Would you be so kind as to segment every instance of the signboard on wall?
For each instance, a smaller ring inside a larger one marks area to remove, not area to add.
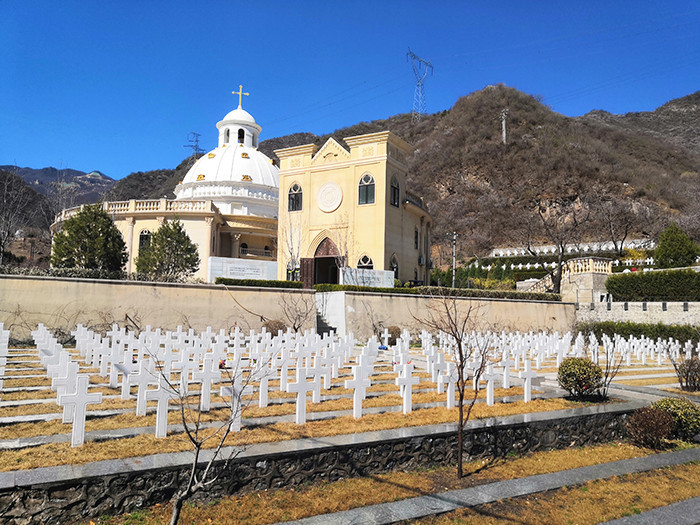
[[[252,260],[237,258],[215,257],[209,257],[208,278],[208,282],[214,282],[217,277],[224,277],[234,279],[250,279],[273,280],[277,279],[277,261]]]
[[[373,270],[349,268],[343,268],[341,271],[341,284],[363,286],[379,288],[394,288],[394,273],[391,271]]]

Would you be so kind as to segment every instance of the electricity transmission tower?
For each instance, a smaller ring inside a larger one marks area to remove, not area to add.
[[[184,145],[183,144],[183,148],[190,148],[192,151],[192,155],[196,156],[200,154],[204,153],[204,151],[199,145],[199,140],[200,134],[195,132],[189,132],[188,135],[188,144]]]
[[[433,68],[431,62],[423,59],[414,54],[409,48],[407,55],[407,61],[411,60],[414,74],[416,78],[416,85],[414,93],[412,116],[412,122],[416,122],[420,121],[422,115],[426,113],[426,107],[424,87],[424,82],[429,70],[432,76]]]

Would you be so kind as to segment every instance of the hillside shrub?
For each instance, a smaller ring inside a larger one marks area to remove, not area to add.
[[[660,234],[654,254],[655,261],[658,268],[668,268],[689,266],[694,264],[696,258],[700,253],[700,248],[676,223],[672,223]]]
[[[563,389],[567,390],[572,397],[580,399],[597,393],[602,383],[602,372],[601,368],[590,360],[585,358],[570,357],[563,360],[558,371],[558,380],[559,384]]]
[[[630,417],[626,425],[628,435],[633,443],[637,446],[649,448],[656,450],[663,448],[662,445],[665,439],[672,435],[675,425],[674,420],[670,413],[661,409],[647,406],[636,410]]]
[[[603,322],[581,323],[576,326],[577,330],[584,333],[593,332],[600,341],[603,335],[608,335],[611,339],[617,334],[624,338],[628,339],[632,336],[639,338],[643,336],[651,340],[672,338],[684,343],[691,340],[696,345],[700,340],[700,328],[690,325],[673,325],[624,322],[605,321]]]
[[[686,302],[700,301],[700,273],[688,270],[637,272],[611,275],[606,281],[605,286],[615,301],[637,302],[642,301],[673,301]]]
[[[262,287],[283,288],[302,289],[304,286],[302,282],[296,281],[269,280],[247,279],[235,279],[220,277],[215,278],[215,284],[221,284],[229,286],[239,286]]]
[[[700,432],[700,407],[691,401],[685,398],[676,398],[668,397],[657,401],[651,405],[654,407],[668,412],[672,417],[675,424],[673,436],[687,440],[691,439]]]

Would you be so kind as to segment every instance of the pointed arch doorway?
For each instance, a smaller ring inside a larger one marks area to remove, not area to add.
[[[339,284],[339,279],[338,260],[340,256],[338,249],[334,242],[326,237],[318,246],[315,251],[313,258],[301,258],[301,279],[304,283],[306,287],[311,287],[315,284],[329,283],[330,284]]]

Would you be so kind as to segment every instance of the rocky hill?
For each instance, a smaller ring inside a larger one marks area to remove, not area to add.
[[[424,117],[419,123],[412,123],[409,114],[397,115],[386,119],[359,123],[322,136],[301,132],[260,142],[260,150],[274,159],[274,149],[315,142],[320,145],[331,136],[342,142],[343,137],[386,130],[390,130],[416,147],[410,162],[410,190],[423,195],[435,220],[435,242],[444,244],[454,230],[460,234],[460,252],[465,253],[482,253],[494,245],[521,244],[524,228],[538,217],[532,210],[556,211],[557,203],[567,202],[580,207],[585,203],[604,203],[609,215],[624,216],[624,226],[631,235],[653,235],[671,218],[686,225],[696,238],[700,235],[700,136],[700,92],[668,102],[653,112],[614,115],[599,110],[580,117],[569,118],[554,112],[535,98],[509,87],[500,85],[488,87],[459,99],[451,109]],[[105,196],[109,200],[173,197],[173,190],[196,159],[190,156],[176,168],[134,173],[115,183],[105,181],[101,187],[109,189]],[[583,237],[598,238],[610,225],[589,219],[581,230]],[[500,115],[504,108],[508,109],[506,145],[502,141]]]
[[[616,128],[633,132],[640,132],[671,143],[700,155],[700,90],[690,95],[670,101],[651,112],[634,112],[621,115],[612,114],[603,110],[592,111],[579,118],[582,120],[603,123]]]
[[[94,171],[87,173],[78,170],[68,169],[58,169],[51,167],[37,169],[5,165],[7,166],[0,166],[0,170],[11,172],[21,177],[32,189],[45,196],[60,197],[61,203],[67,207],[88,203],[93,203],[101,200],[107,191],[114,185],[116,181],[98,171]]]

